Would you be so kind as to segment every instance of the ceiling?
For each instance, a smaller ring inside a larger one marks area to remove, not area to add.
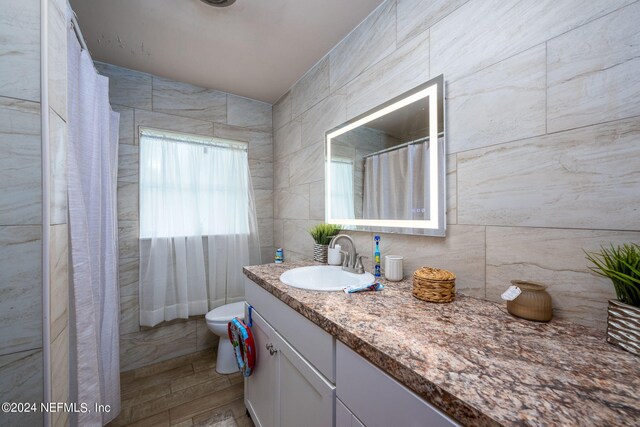
[[[285,93],[297,80],[384,0],[238,0],[227,8],[212,7],[198,0],[70,0],[93,59],[164,77],[272,103]]]

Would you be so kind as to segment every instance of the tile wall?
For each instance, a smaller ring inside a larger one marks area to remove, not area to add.
[[[101,62],[95,62],[97,69],[110,79],[110,98],[113,109],[120,113],[120,132],[118,184],[119,259],[119,274],[121,298],[121,370],[125,371],[211,347],[216,343],[216,337],[209,332],[202,316],[170,322],[152,328],[140,327],[139,322],[138,282],[139,270],[138,235],[138,172],[139,168],[138,127],[143,126],[248,142],[249,164],[256,202],[262,256],[265,261],[273,258],[273,178],[272,112],[270,104],[130,70]]]
[[[0,0],[0,38],[4,41],[0,46],[0,317],[0,379],[3,386],[1,401],[14,402],[41,402],[43,398],[42,264],[42,188],[40,55],[41,5],[39,0],[27,0],[19,3]],[[43,303],[50,304],[51,381],[52,401],[67,402],[69,388],[68,365],[69,344],[67,307],[68,297],[68,240],[66,204],[66,52],[67,36],[66,13],[67,3],[63,0],[49,0],[48,5],[48,38],[49,62],[48,67],[50,179],[50,266],[50,300]],[[39,425],[44,421],[41,412],[24,413],[0,414],[0,425]],[[67,425],[67,413],[51,414],[52,426]]]
[[[404,255],[406,274],[425,264],[445,268],[458,274],[458,289],[468,294],[497,301],[511,279],[528,279],[549,283],[557,315],[604,331],[606,319],[606,301],[615,294],[607,281],[590,274],[583,250],[592,251],[610,243],[640,242],[640,68],[639,3],[628,0],[582,2],[577,0],[504,2],[496,0],[387,0],[298,81],[273,107],[274,143],[274,245],[284,247],[289,258],[311,257],[313,242],[306,230],[324,219],[323,132],[437,75],[445,73],[448,144],[447,167],[447,238],[383,234],[381,253]],[[354,233],[360,251],[372,257],[372,233]]]

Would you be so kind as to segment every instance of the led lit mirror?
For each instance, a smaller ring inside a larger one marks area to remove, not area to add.
[[[326,132],[326,183],[325,214],[327,223],[340,224],[348,229],[370,231],[437,236],[445,236],[446,227],[444,93],[444,77],[441,75],[341,125]]]

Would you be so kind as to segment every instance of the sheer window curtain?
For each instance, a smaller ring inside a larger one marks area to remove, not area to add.
[[[249,173],[246,145],[200,137],[143,129],[140,136],[140,325],[153,326],[164,321],[204,314],[211,309],[227,303],[244,299],[242,266],[260,263],[260,258],[256,214]]]

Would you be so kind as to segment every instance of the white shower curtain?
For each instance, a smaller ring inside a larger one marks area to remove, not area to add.
[[[140,325],[153,326],[164,321],[204,314],[211,309],[224,304],[244,299],[243,265],[260,264],[260,257],[256,215],[248,168],[246,144],[220,141],[209,138],[177,134],[143,128],[140,140]]]
[[[427,180],[429,173],[429,143],[418,143],[365,158],[363,219],[424,220],[428,220],[430,214],[429,207],[424,205],[429,199],[429,188]]]
[[[108,95],[108,79],[97,74],[88,52],[82,51],[74,32],[71,28],[68,33],[68,134],[69,143],[68,160],[68,205],[72,275],[70,287],[70,401],[87,404],[92,411],[71,413],[70,425],[101,426],[115,418],[120,411],[119,352],[119,292],[117,278],[117,226],[116,207],[118,131],[119,115],[111,111]],[[94,404],[110,405],[110,412],[94,410]]]

